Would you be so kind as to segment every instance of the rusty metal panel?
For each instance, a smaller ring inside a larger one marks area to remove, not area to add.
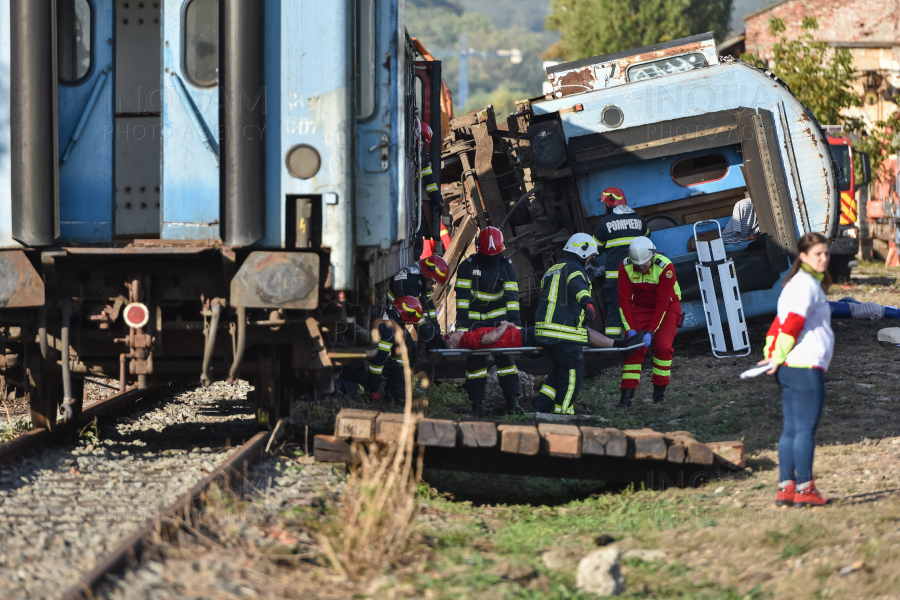
[[[23,251],[5,251],[0,253],[0,308],[42,306],[45,301],[45,287],[42,279],[28,259]]]
[[[231,305],[252,308],[294,309],[312,309],[317,307],[319,283],[319,255],[311,253],[291,253],[258,251],[252,253],[241,266],[231,284]]]

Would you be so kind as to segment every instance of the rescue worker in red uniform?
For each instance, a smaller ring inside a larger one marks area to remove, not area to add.
[[[654,403],[666,403],[665,390],[670,380],[670,373],[674,351],[673,344],[681,314],[681,290],[676,278],[674,266],[668,258],[657,253],[654,245],[647,237],[636,237],[629,247],[628,256],[619,268],[618,281],[619,308],[623,327],[627,330],[645,330],[652,333]],[[641,348],[624,361],[622,374],[620,407],[630,407],[641,376],[641,365],[647,348]]]
[[[609,187],[601,195],[601,200],[606,206],[606,215],[602,217],[595,228],[594,237],[598,245],[598,251],[605,254],[605,263],[606,273],[603,288],[603,300],[606,305],[605,335],[613,337],[621,336],[624,332],[619,312],[617,280],[621,263],[627,257],[629,245],[638,236],[650,236],[649,228],[643,218],[627,205],[624,193],[618,187]]]
[[[371,400],[377,402],[382,400],[381,392],[382,382],[386,378],[385,391],[387,396],[396,401],[402,401],[405,397],[406,381],[403,374],[403,362],[395,343],[396,330],[390,321],[391,319],[405,327],[404,337],[411,368],[417,361],[417,346],[408,326],[431,327],[423,318],[423,308],[419,300],[411,296],[404,296],[395,299],[388,307],[383,317],[376,326],[380,339],[375,356],[369,360],[368,390]]]
[[[504,247],[502,232],[494,227],[486,227],[480,231],[476,240],[476,253],[459,264],[455,286],[456,300],[456,331],[465,332],[482,327],[495,327],[507,320],[520,327],[518,288],[516,274],[511,261],[502,254]],[[513,356],[499,355],[494,357],[500,386],[504,396],[507,411],[524,414],[519,402],[521,390],[517,367]],[[466,364],[466,390],[473,406],[473,416],[484,416],[484,401],[487,373],[487,358],[482,356],[468,356]]]

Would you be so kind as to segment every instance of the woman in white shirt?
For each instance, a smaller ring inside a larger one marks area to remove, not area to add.
[[[807,233],[798,242],[799,255],[787,276],[777,307],[777,315],[767,335],[764,359],[759,364],[772,364],[768,374],[775,374],[782,389],[784,424],[778,448],[780,474],[776,505],[820,506],[829,502],[816,491],[812,475],[815,435],[824,404],[824,376],[833,354],[834,336],[831,326],[831,311],[824,292],[832,283],[827,270],[830,256],[827,238],[817,233]]]

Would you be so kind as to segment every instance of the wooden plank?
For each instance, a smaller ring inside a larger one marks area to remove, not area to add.
[[[629,446],[628,457],[640,460],[666,460],[668,451],[665,438],[663,434],[647,429],[642,430],[626,430],[625,432],[629,439]]]
[[[419,445],[435,447],[446,447],[451,448],[456,446],[457,436],[458,435],[456,422],[444,419],[423,419],[419,424],[417,442]]]
[[[494,448],[497,444],[497,426],[495,422],[479,421],[463,421],[459,423],[459,430],[460,442],[463,447],[472,448]]]
[[[586,455],[601,456],[605,456],[605,447],[609,437],[606,429],[602,428],[586,426],[582,426],[580,429],[582,436],[582,452]]]
[[[402,429],[404,417],[403,413],[381,413],[376,417],[375,424],[375,440],[380,443],[388,443],[397,441],[399,439]],[[419,414],[413,413],[411,424],[413,428],[412,435],[415,435],[415,428],[417,424],[422,418]]]
[[[746,464],[744,453],[744,446],[742,442],[738,441],[726,441],[722,442],[717,442],[707,443],[706,446],[713,452],[715,461],[732,470],[739,470],[745,468]]]
[[[496,427],[501,437],[501,451],[503,452],[527,455],[537,455],[540,449],[541,443],[541,438],[537,428],[533,426],[515,425],[502,424]]]
[[[539,423],[538,428],[541,439],[541,452],[553,456],[571,458],[580,458],[582,451],[582,436],[579,426],[547,423]]]
[[[379,413],[375,411],[355,409],[343,409],[337,414],[335,425],[335,437],[346,439],[348,438],[357,441],[374,441],[375,437],[375,421]]]
[[[687,452],[684,444],[678,441],[670,441],[668,446],[666,459],[668,462],[679,463],[683,463],[685,459]]]
[[[707,445],[693,440],[683,442],[688,452],[685,459],[685,463],[693,464],[710,465],[714,463],[714,455],[711,449]]]
[[[335,436],[317,435],[314,438],[314,457],[317,462],[339,462],[348,463],[353,462],[353,457],[350,443]]]

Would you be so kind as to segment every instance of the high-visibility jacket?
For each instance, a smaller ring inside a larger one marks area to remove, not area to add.
[[[628,250],[631,243],[636,237],[642,236],[649,237],[650,231],[644,219],[629,206],[615,206],[612,212],[602,217],[595,228],[594,237],[598,244],[600,253],[605,251],[606,278],[607,282],[615,282],[619,273],[619,267],[624,259],[628,256]]]
[[[618,285],[619,297],[619,308],[625,330],[634,329],[635,320],[633,307],[654,310],[646,328],[653,333],[658,329],[671,305],[676,302],[680,308],[681,291],[675,275],[674,264],[664,256],[657,254],[654,258],[650,269],[645,275],[635,269],[629,257],[625,259],[619,269]]]
[[[423,213],[425,220],[421,229],[425,238],[429,238],[434,240],[443,239],[441,216],[443,212],[443,200],[438,181],[435,175],[427,152],[423,152],[421,160],[421,177],[424,190],[428,197],[428,202],[423,205]],[[445,245],[450,245],[445,240]]]
[[[427,290],[425,277],[421,275],[420,267],[418,263],[413,263],[404,267],[392,280],[389,288],[388,297],[392,303],[397,297],[410,296],[418,299],[422,304],[424,311],[424,318],[429,319],[437,319],[437,314],[436,307],[433,300]]]
[[[581,261],[573,255],[565,254],[562,262],[554,265],[545,273],[541,281],[541,292],[536,315],[535,336],[544,343],[555,343],[562,341],[588,343],[588,334],[584,324],[584,306],[591,301],[592,285]]]
[[[831,325],[831,310],[821,285],[821,275],[808,268],[804,268],[792,277],[785,286],[779,298],[777,306],[777,315],[767,334],[764,356],[777,363],[796,368],[817,368],[827,370],[833,355],[834,345],[834,335]]]
[[[455,288],[456,296],[456,331],[469,331],[476,322],[478,327],[496,325],[505,320],[520,326],[520,310],[517,279],[511,260],[500,254],[491,256],[476,252],[458,266]]]

